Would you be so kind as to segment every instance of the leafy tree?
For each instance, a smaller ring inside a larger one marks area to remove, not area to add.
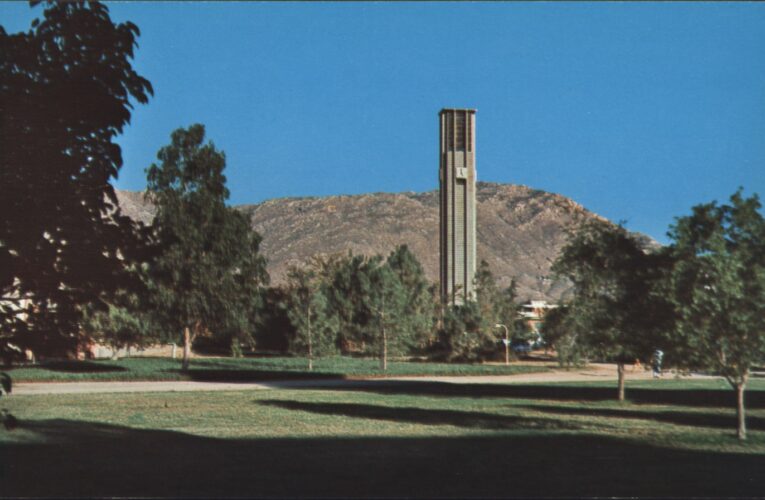
[[[475,297],[480,317],[480,327],[472,335],[479,337],[472,340],[477,350],[473,356],[477,359],[485,359],[495,357],[498,352],[497,346],[504,331],[498,329],[497,324],[505,325],[515,338],[517,331],[517,306],[514,301],[515,297],[515,291],[512,284],[510,288],[501,291],[497,286],[495,278],[487,262],[482,260],[479,265],[474,278]]]
[[[334,351],[334,342],[338,325],[338,318],[331,313],[326,296],[326,287],[327,283],[323,281],[315,263],[304,267],[291,267],[288,272],[288,289],[287,312],[296,334],[293,340],[293,349],[306,352],[308,362],[308,370],[312,371],[314,357],[324,355]]]
[[[35,19],[29,31],[10,35],[0,26],[0,186],[0,302],[0,350],[7,351],[11,344],[18,349],[59,356],[76,350],[83,304],[101,304],[103,293],[132,286],[124,267],[138,256],[137,226],[120,212],[111,182],[122,166],[121,150],[114,140],[130,119],[132,101],[146,103],[153,90],[149,82],[133,70],[131,63],[139,30],[132,22],[113,24],[106,6],[97,2],[48,3],[41,19]]]
[[[126,291],[120,291],[114,295],[112,300],[108,302],[106,310],[91,306],[85,308],[82,326],[83,331],[91,338],[110,346],[114,352],[122,348],[143,345],[152,338],[150,315],[145,313],[146,305],[137,294]]]
[[[172,331],[182,332],[184,349],[183,370],[188,369],[192,341],[195,336],[207,332],[232,331],[247,335],[254,321],[252,315],[260,295],[260,285],[268,282],[264,259],[258,252],[261,238],[251,227],[246,215],[224,205],[229,193],[225,185],[225,156],[210,142],[203,144],[205,136],[204,126],[199,124],[173,132],[171,144],[158,152],[159,165],[153,164],[148,170],[147,194],[155,201],[157,208],[154,226],[159,243],[158,255],[152,262],[150,270],[156,309],[163,324]]]
[[[387,369],[387,358],[392,353],[409,353],[424,349],[432,332],[432,320],[434,315],[432,289],[427,283],[421,265],[406,246],[402,245],[393,250],[385,259],[379,255],[371,257],[351,254],[326,256],[315,258],[312,265],[322,282],[326,284],[326,296],[328,303],[328,314],[336,316],[338,323],[338,344],[343,352],[361,349],[380,356],[382,369]]]
[[[760,211],[761,206],[757,195],[744,199],[740,190],[731,196],[729,204],[719,205],[714,202],[693,207],[691,216],[679,217],[669,234],[673,241],[671,248],[675,263],[671,276],[671,289],[678,316],[675,343],[671,351],[677,353],[675,362],[685,367],[710,369],[722,374],[737,393],[737,434],[740,440],[746,439],[744,392],[752,366],[765,360],[765,221]]]
[[[516,284],[513,279],[510,285],[503,290],[499,289],[488,264],[482,260],[478,268],[474,282],[476,293],[476,299],[481,316],[481,330],[484,334],[487,342],[498,342],[498,334],[504,333],[497,330],[496,324],[500,324],[507,327],[511,337],[515,340],[529,340],[531,333],[525,323],[520,317],[519,312],[520,307],[517,301]]]
[[[372,335],[379,350],[380,366],[383,371],[387,370],[389,343],[398,341],[402,331],[406,328],[406,322],[403,317],[406,295],[404,288],[394,270],[379,255],[365,260],[356,282],[358,286],[357,292],[360,307],[365,316],[369,318],[369,331]]]
[[[647,359],[656,347],[658,335],[666,329],[672,317],[671,308],[655,289],[661,282],[666,264],[664,255],[645,252],[639,241],[622,227],[599,221],[592,221],[583,225],[566,244],[553,267],[555,273],[568,279],[574,284],[574,297],[568,305],[565,324],[571,331],[569,339],[575,338],[580,348],[606,359],[612,359],[617,363],[618,377],[618,400],[623,401],[625,397],[625,364],[638,359]]]
[[[485,332],[493,332],[498,321],[499,321],[500,293],[493,275],[488,264],[485,260],[481,260],[474,278],[474,284],[475,296],[481,319],[480,331]]]
[[[515,338],[524,331],[523,323],[519,321],[514,281],[507,289],[500,290],[487,262],[481,260],[474,278],[475,301],[467,301],[463,306],[451,306],[446,309],[437,347],[447,359],[456,360],[476,361],[494,358],[499,354],[498,342],[504,337],[504,330],[499,330],[497,325],[502,325],[508,328],[508,333]]]
[[[514,278],[509,286],[499,292],[497,296],[495,309],[496,313],[496,322],[508,326],[513,338],[523,338],[525,339],[528,329],[520,316],[520,306],[517,301],[517,285]]]
[[[586,358],[587,354],[582,343],[577,341],[577,335],[578,329],[572,326],[571,322],[574,318],[569,312],[569,308],[565,304],[558,307],[547,311],[543,320],[541,331],[546,344],[554,348],[557,354],[559,364],[564,367],[579,366],[583,363]]]
[[[467,301],[461,305],[453,305],[441,310],[440,325],[437,329],[437,341],[432,349],[437,357],[442,357],[448,360],[477,361],[495,358],[499,353],[498,343],[503,336],[504,330],[499,330],[497,324],[508,327],[508,333],[515,337],[523,331],[524,325],[519,321],[514,282],[504,290],[499,289],[488,265],[485,261],[481,261],[474,278],[475,301]]]

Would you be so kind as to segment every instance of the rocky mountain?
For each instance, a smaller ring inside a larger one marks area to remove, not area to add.
[[[115,190],[120,208],[124,214],[128,215],[131,219],[142,222],[146,224],[150,224],[154,217],[155,212],[155,208],[150,202],[146,200],[143,192],[136,192],[119,190]]]
[[[379,193],[359,195],[272,199],[258,204],[237,206],[251,217],[253,226],[263,237],[262,250],[267,259],[272,283],[283,283],[288,265],[300,263],[313,255],[352,251],[356,254],[387,254],[400,244],[407,244],[423,265],[428,279],[435,283],[438,279],[438,190],[424,193]],[[525,186],[478,182],[477,187],[477,229],[478,259],[486,259],[501,288],[507,286],[515,277],[520,298],[557,302],[569,293],[570,285],[552,278],[550,268],[567,238],[566,229],[589,218],[602,218],[563,196],[529,188]],[[147,222],[153,217],[153,207],[144,200],[142,193],[119,191],[118,198],[123,211],[131,217]],[[650,238],[645,237],[646,245],[656,245]]]

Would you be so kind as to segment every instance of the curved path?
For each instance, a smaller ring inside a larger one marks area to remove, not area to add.
[[[293,380],[285,381],[249,382],[238,383],[234,382],[160,381],[105,381],[73,382],[22,382],[14,385],[13,395],[105,393],[148,392],[223,391],[259,390],[270,389],[354,387],[387,386],[402,382],[437,382],[459,384],[502,384],[525,383],[570,382],[609,380],[616,381],[616,365],[604,364],[591,364],[584,368],[567,370],[557,369],[543,372],[512,375],[486,376],[409,376],[378,378]],[[627,381],[651,379],[651,372],[642,370],[633,372],[631,366],[627,370]],[[716,378],[700,375],[690,375],[682,378]],[[665,378],[675,375],[665,374]]]

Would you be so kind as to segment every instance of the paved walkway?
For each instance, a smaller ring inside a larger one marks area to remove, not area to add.
[[[14,384],[13,394],[23,395],[144,392],[228,391],[304,388],[365,387],[390,385],[399,382],[437,382],[457,384],[501,384],[593,381],[602,380],[616,380],[616,365],[602,364],[591,364],[584,368],[567,370],[557,369],[543,372],[512,375],[488,376],[430,376],[353,379],[325,379],[234,383],[230,382],[158,381],[146,381],[60,382],[23,382]],[[627,381],[651,379],[651,371],[634,371],[628,366],[627,371]],[[692,375],[683,378],[715,378],[699,375]],[[666,373],[665,377],[674,376]]]

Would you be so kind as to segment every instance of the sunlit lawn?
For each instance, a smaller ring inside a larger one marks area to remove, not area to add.
[[[549,364],[541,363],[534,365],[505,365],[390,361],[386,372],[382,372],[377,359],[337,356],[315,360],[313,372],[308,372],[306,359],[294,357],[237,358],[203,358],[193,359],[189,373],[183,373],[180,369],[180,361],[167,358],[124,358],[117,360],[79,361],[61,361],[45,363],[37,366],[15,368],[8,372],[16,382],[35,381],[133,380],[209,380],[250,381],[290,378],[332,378],[394,375],[495,375],[525,373],[547,370]]]
[[[647,380],[628,384],[629,403],[620,404],[610,399],[615,391],[612,383],[528,385],[470,385],[415,382],[341,390],[296,389],[227,392],[14,396],[0,401],[22,421],[21,429],[0,433],[2,465],[0,495],[139,496],[153,495],[338,496],[606,496],[618,495],[661,496],[761,496],[765,490],[765,380],[754,380],[748,395],[750,440],[742,444],[735,439],[733,392],[720,381]]]

